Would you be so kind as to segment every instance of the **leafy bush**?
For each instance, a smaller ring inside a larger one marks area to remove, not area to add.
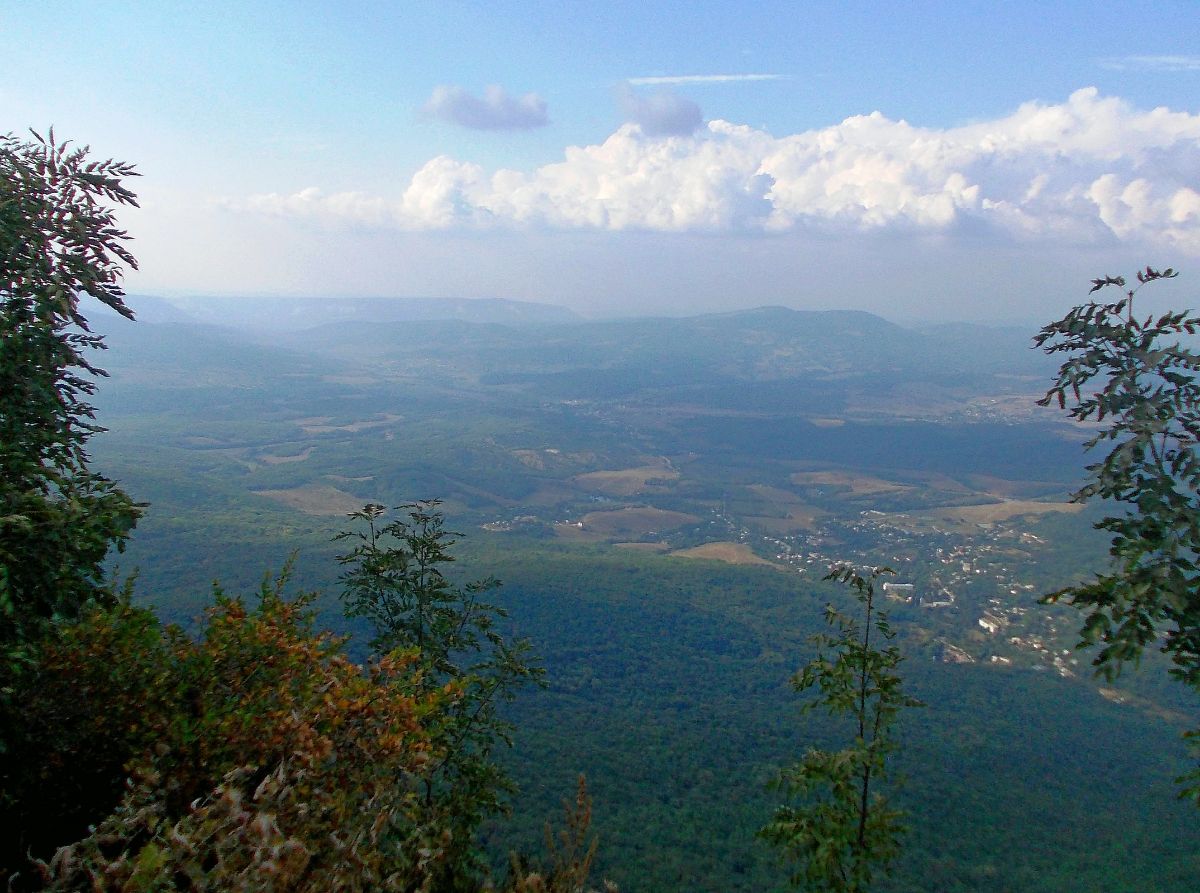
[[[61,711],[61,693],[72,679],[95,680],[101,700],[87,699],[65,733],[55,729],[42,775],[61,765],[105,779],[108,790],[122,775],[114,765],[122,749],[137,751],[127,761],[130,780],[115,810],[82,840],[63,848],[40,868],[47,890],[255,889],[302,890],[413,889],[430,876],[452,842],[445,816],[431,815],[421,803],[422,780],[444,756],[434,743],[447,706],[460,695],[454,688],[419,693],[415,653],[405,650],[384,655],[365,671],[344,656],[341,639],[313,630],[307,597],[285,600],[279,584],[264,585],[256,608],[218,593],[201,640],[194,642],[175,629],[160,630],[136,608],[94,612],[45,650],[37,677],[46,682],[44,714]],[[123,668],[106,677],[104,667]]]

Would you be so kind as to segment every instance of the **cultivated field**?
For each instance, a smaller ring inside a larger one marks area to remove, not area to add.
[[[321,516],[330,516],[343,515],[360,510],[367,501],[328,485],[311,484],[288,489],[262,490],[251,491],[256,495],[270,499],[306,514]]]
[[[576,476],[573,481],[583,489],[613,496],[631,496],[643,491],[651,481],[662,481],[678,479],[679,474],[664,460],[657,463],[619,470],[606,470],[587,473]]]
[[[307,434],[324,434],[337,432],[354,433],[387,426],[403,420],[403,416],[390,413],[381,413],[379,417],[357,421],[341,425],[327,424],[332,420],[328,417],[318,417],[298,420],[296,424]]]
[[[267,454],[258,456],[257,460],[269,465],[275,465],[301,462],[307,460],[311,455],[313,451],[313,447],[309,446],[299,453],[292,455],[273,455]]]
[[[888,481],[868,475],[842,471],[816,471],[812,472],[798,472],[791,475],[791,481],[801,487],[843,487],[848,488],[850,496],[865,496],[895,493],[911,490],[909,486]]]
[[[762,565],[777,567],[777,565],[757,555],[746,544],[730,542],[714,542],[670,553],[673,557],[704,559],[715,560],[738,565]]]
[[[700,520],[697,516],[685,513],[663,510],[650,507],[626,507],[618,510],[591,512],[581,517],[582,527],[576,529],[601,537],[643,536],[677,528],[686,524],[696,523]]]
[[[979,525],[986,525],[1026,515],[1035,515],[1055,512],[1076,513],[1082,510],[1082,504],[1066,502],[1044,502],[1028,500],[1005,500],[1000,502],[978,505],[941,507],[888,516],[904,527],[906,520],[920,526],[934,525],[947,529],[969,532]]]
[[[579,468],[593,466],[597,461],[597,455],[590,451],[566,451],[554,447],[537,449],[516,449],[509,451],[511,455],[526,467],[541,471],[553,471],[568,473]]]
[[[763,484],[749,485],[748,490],[761,499],[761,507],[746,516],[746,520],[773,533],[786,533],[803,529],[813,529],[819,519],[828,514],[826,511],[806,503],[796,494],[789,491]]]

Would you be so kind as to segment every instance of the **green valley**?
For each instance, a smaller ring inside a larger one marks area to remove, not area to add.
[[[487,833],[498,859],[511,847],[533,847],[581,771],[596,799],[600,872],[630,891],[783,889],[784,871],[754,835],[773,807],[766,783],[782,763],[837,731],[818,715],[799,716],[786,680],[804,660],[826,601],[845,597],[819,579],[834,561],[892,565],[900,585],[883,601],[898,628],[909,686],[929,707],[904,720],[900,795],[913,827],[889,890],[1127,890],[1137,878],[1153,878],[1160,890],[1187,890],[1198,866],[1187,806],[1171,802],[1191,707],[1155,673],[1128,674],[1114,687],[1092,680],[1087,654],[1074,652],[1076,619],[1070,610],[1037,605],[1037,595],[1078,578],[1103,560],[1104,544],[1066,496],[1081,474],[1083,433],[1033,406],[1050,368],[1008,329],[904,329],[863,313],[808,313],[766,308],[737,314],[607,322],[426,319],[337,322],[297,331],[183,321],[108,325],[112,376],[98,398],[107,432],[94,450],[103,469],[151,506],[119,566],[139,570],[138,595],[185,624],[201,612],[212,580],[243,589],[296,552],[295,578],[322,591],[322,619],[339,626],[332,536],[361,504],[439,497],[451,527],[465,534],[458,548],[462,578],[495,573],[513,632],[530,637],[545,660],[549,689],[524,692],[511,709],[518,741],[505,758],[520,786],[516,817]]]

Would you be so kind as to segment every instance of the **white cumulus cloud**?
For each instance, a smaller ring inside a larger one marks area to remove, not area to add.
[[[1004,117],[951,128],[924,128],[876,113],[851,117],[830,127],[779,137],[754,128],[718,120],[693,127],[698,110],[677,127],[647,128],[645,122],[624,124],[600,144],[567,147],[562,160],[527,171],[485,169],[444,156],[431,160],[386,200],[359,193],[327,195],[311,189],[288,195],[266,195],[228,204],[239,209],[409,229],[505,226],[679,232],[951,232],[984,229],[1003,238],[1094,242],[1113,239],[1173,247],[1200,255],[1200,115],[1164,109],[1141,110],[1089,87],[1056,104],[1029,102]]]

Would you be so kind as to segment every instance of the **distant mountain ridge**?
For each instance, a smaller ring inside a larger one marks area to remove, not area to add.
[[[700,324],[713,323],[732,323],[741,328],[765,328],[782,333],[812,336],[895,334],[911,330],[870,312],[850,309],[820,310],[800,310],[778,305],[766,305],[751,309],[704,314],[689,318]]]
[[[542,325],[579,321],[581,317],[569,309],[556,305],[495,298],[425,298],[387,297],[353,298],[196,296],[170,298],[148,295],[129,295],[127,302],[141,320],[148,322],[192,322],[276,332],[299,331],[339,322],[381,323],[446,320],[515,326]]]
[[[777,306],[699,315],[588,320],[560,307],[495,299],[193,299],[183,302],[133,295],[128,300],[143,325],[122,337],[185,345],[194,337],[206,344],[222,338],[341,364],[379,363],[482,384],[543,388],[563,399],[613,397],[654,390],[685,399],[733,386],[723,402],[767,406],[791,402],[798,382],[824,381],[871,391],[886,391],[902,382],[981,387],[978,377],[1049,375],[1047,358],[1029,349],[1028,332],[951,324],[920,329],[902,326],[868,312],[853,310],[800,310]],[[761,393],[751,399],[745,388]]]

